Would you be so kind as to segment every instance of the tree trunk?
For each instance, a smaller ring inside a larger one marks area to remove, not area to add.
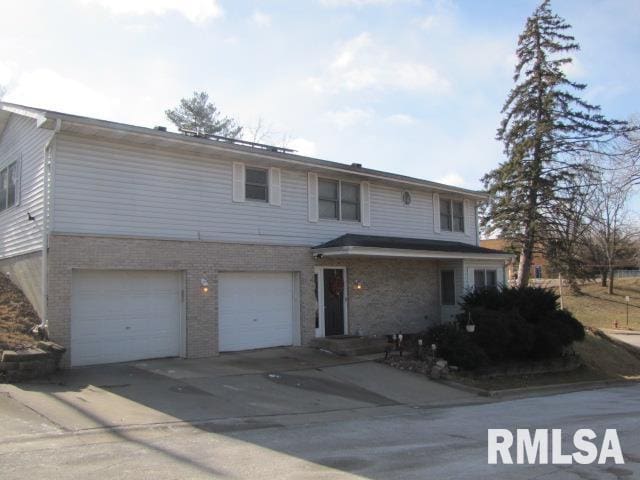
[[[520,255],[518,271],[517,286],[518,288],[522,288],[528,285],[531,269],[531,264],[533,248],[528,241],[523,246],[523,248]]]
[[[609,267],[608,273],[609,279],[608,292],[609,294],[613,294],[614,292],[614,280],[613,267]]]
[[[603,287],[607,287],[607,276],[608,272],[606,270],[602,270],[601,273],[601,286]]]

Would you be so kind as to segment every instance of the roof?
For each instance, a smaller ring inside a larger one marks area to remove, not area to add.
[[[486,192],[462,188],[418,178],[363,167],[356,164],[348,164],[330,161],[284,152],[211,140],[203,138],[121,123],[103,120],[4,102],[0,102],[0,134],[9,113],[35,118],[39,127],[76,133],[91,129],[91,135],[100,132],[105,135],[110,132],[113,137],[119,139],[136,136],[145,139],[144,143],[152,144],[157,147],[172,144],[194,148],[195,146],[212,150],[231,152],[236,154],[256,156],[290,164],[296,164],[321,170],[327,170],[403,184],[407,186],[421,187],[436,191],[464,195],[483,200],[488,197]]]
[[[459,242],[425,239],[384,236],[377,236],[354,234],[345,234],[335,239],[312,248],[315,249],[322,249],[342,247],[365,247],[435,251],[444,252],[475,253],[498,254],[503,254],[504,252]]]

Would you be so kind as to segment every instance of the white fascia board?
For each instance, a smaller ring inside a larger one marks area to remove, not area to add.
[[[314,254],[321,254],[327,257],[358,256],[379,257],[410,258],[445,259],[466,259],[489,260],[506,260],[511,259],[513,255],[506,253],[471,253],[417,250],[368,247],[346,246],[348,247],[321,248],[312,250]]]

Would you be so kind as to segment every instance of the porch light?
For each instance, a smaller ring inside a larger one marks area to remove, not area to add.
[[[364,287],[363,283],[361,280],[357,279],[354,282],[354,289],[357,291],[362,291]]]
[[[201,288],[202,293],[208,293],[209,289],[209,284],[207,278],[203,276],[200,280]]]

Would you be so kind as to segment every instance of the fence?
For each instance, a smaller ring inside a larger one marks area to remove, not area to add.
[[[619,278],[639,278],[640,276],[640,270],[614,270],[614,278],[618,279]]]

